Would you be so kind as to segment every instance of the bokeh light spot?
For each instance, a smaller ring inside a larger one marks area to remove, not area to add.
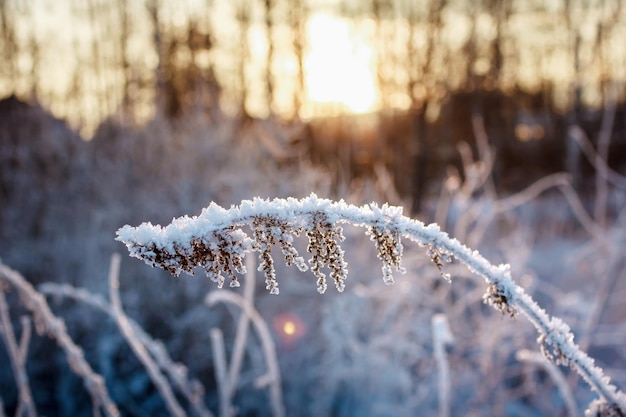
[[[290,312],[282,313],[276,316],[273,321],[273,326],[278,338],[278,340],[282,346],[291,346],[303,337],[307,332],[306,326],[299,316]]]
[[[285,323],[283,325],[283,329],[282,329],[284,334],[290,336],[295,334],[297,329],[296,328],[296,324],[292,321],[285,321]]]

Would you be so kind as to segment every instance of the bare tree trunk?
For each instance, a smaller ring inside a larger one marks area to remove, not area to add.
[[[211,0],[207,1],[206,14],[202,19],[202,25],[203,29],[202,34],[203,39],[201,49],[207,53],[209,57],[209,61],[207,65],[199,70],[201,79],[206,88],[202,91],[208,96],[203,97],[204,109],[212,121],[218,120],[221,115],[221,111],[220,104],[222,92],[222,88],[217,79],[215,72],[215,62],[213,56],[213,51],[215,47],[215,36],[210,17],[214,13],[213,2]]]
[[[581,161],[581,153],[574,137],[570,135],[571,127],[578,125],[578,120],[580,115],[581,105],[582,87],[580,65],[580,45],[581,41],[580,34],[572,21],[572,14],[570,0],[565,0],[565,12],[566,24],[568,32],[572,38],[574,76],[571,87],[571,99],[570,108],[567,115],[567,123],[570,128],[567,129],[566,146],[566,168],[572,179],[572,184],[576,190],[582,186]]]
[[[487,82],[492,83],[494,87],[499,84],[504,58],[502,51],[502,46],[504,42],[503,28],[508,27],[508,22],[512,12],[512,0],[494,0],[493,6],[495,10],[496,28],[496,35],[493,40],[491,45],[492,53],[489,76]]]
[[[41,57],[41,50],[37,39],[33,33],[29,38],[29,49],[32,61],[31,69],[29,74],[30,82],[30,90],[29,94],[31,98],[37,102],[40,98],[40,79]]]
[[[386,49],[383,37],[383,0],[372,0],[372,11],[376,27],[375,31],[374,52],[376,56],[376,78],[383,108],[387,107],[386,99],[388,95],[387,81],[383,69],[386,59],[385,53]]]
[[[414,161],[415,172],[413,174],[413,195],[412,212],[416,213],[420,210],[423,199],[427,190],[428,180],[428,164],[431,159],[430,152],[432,145],[428,143],[427,132],[427,122],[426,113],[433,91],[433,87],[437,81],[433,67],[433,61],[434,51],[442,25],[441,15],[447,0],[439,0],[432,3],[429,10],[426,23],[427,31],[427,45],[425,55],[420,67],[419,74],[413,74],[416,80],[418,76],[427,81],[422,84],[426,97],[416,97],[415,92],[418,82],[414,81],[413,88],[410,92],[413,104],[412,109],[414,121],[414,131],[416,146]],[[413,43],[415,39],[410,39],[410,50],[418,50]]]
[[[105,93],[106,87],[103,78],[103,61],[102,52],[100,46],[99,19],[101,12],[101,5],[99,0],[89,0],[87,7],[87,13],[93,35],[91,46],[91,65],[93,69],[93,87],[97,105],[92,116],[98,119],[102,118],[103,114],[106,114],[107,109]]]
[[[236,16],[239,27],[239,36],[240,40],[239,49],[238,75],[239,97],[239,116],[241,121],[245,121],[249,116],[246,107],[249,94],[248,83],[246,72],[247,65],[250,58],[249,47],[247,37],[250,25],[250,15],[249,6],[245,1],[240,1],[237,7]]]
[[[415,39],[416,33],[417,17],[414,9],[415,5],[409,4],[409,9],[407,12],[408,35],[406,45],[406,61],[405,65],[408,71],[407,93],[411,102],[410,109],[416,109],[419,104],[415,91],[419,79],[419,75],[416,70],[416,61],[417,49]]]
[[[9,94],[16,94],[16,82],[18,77],[17,70],[17,64],[18,46],[16,40],[14,28],[11,23],[14,19],[9,8],[8,1],[2,0],[0,3],[0,33],[2,45],[2,75],[8,80],[11,87]]]
[[[160,5],[160,0],[149,0],[146,5],[151,21],[153,28],[152,39],[153,47],[157,57],[158,62],[156,68],[154,76],[154,100],[155,112],[158,114],[164,114],[166,107],[165,84],[165,72],[163,62],[164,55],[163,40],[163,36],[161,24]]]
[[[304,54],[305,40],[306,35],[305,30],[305,22],[306,18],[303,0],[293,0],[290,6],[290,22],[293,39],[293,48],[297,63],[297,67],[296,84],[294,88],[293,101],[293,118],[296,119],[299,117],[305,94]]]
[[[273,33],[274,21],[273,16],[275,5],[275,0],[264,0],[265,12],[265,27],[268,43],[266,59],[266,71],[265,75],[267,107],[270,115],[274,113],[274,83],[272,67],[274,59],[274,44]]]
[[[601,86],[603,98],[603,107],[604,107],[600,131],[598,136],[597,153],[597,159],[600,159],[608,164],[609,152],[609,148],[613,131],[616,113],[618,94],[615,81],[612,76],[610,66],[604,50],[605,44],[604,37],[609,35],[617,22],[621,11],[621,4],[618,4],[616,10],[611,14],[613,18],[606,22],[599,22],[598,26],[596,51],[601,71]],[[609,185],[607,179],[600,172],[596,172],[596,198],[594,210],[594,218],[600,225],[605,227],[607,225]],[[595,164],[599,165],[602,161],[599,161]]]
[[[120,24],[119,39],[119,53],[122,77],[122,118],[133,111],[133,100],[130,94],[131,82],[131,68],[128,56],[128,48],[127,48],[130,35],[130,30],[128,10],[127,5],[125,0],[118,0],[117,5],[118,10],[117,11]]]

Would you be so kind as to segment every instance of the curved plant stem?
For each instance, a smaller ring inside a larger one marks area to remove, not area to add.
[[[198,380],[190,378],[186,368],[180,363],[174,362],[165,348],[162,342],[154,339],[140,327],[138,323],[126,316],[136,338],[149,352],[154,358],[159,367],[166,373],[180,393],[185,397],[192,406],[196,415],[203,417],[213,417],[212,413],[207,409],[204,403],[204,388]],[[72,299],[86,304],[108,315],[111,319],[116,320],[113,308],[104,298],[97,294],[93,294],[82,288],[77,288],[67,284],[45,283],[38,286],[38,290],[43,294]]]
[[[402,215],[402,208],[373,204],[360,207],[318,198],[314,193],[303,199],[245,200],[237,207],[225,209],[213,203],[197,217],[184,217],[175,219],[166,227],[145,223],[137,227],[125,226],[119,230],[117,239],[127,245],[131,256],[142,259],[151,266],[159,266],[177,275],[183,271],[190,271],[194,265],[204,266],[219,257],[221,264],[227,264],[228,259],[240,260],[243,253],[254,250],[254,241],[241,228],[246,227],[254,231],[255,218],[273,222],[271,233],[281,236],[291,233],[298,236],[304,230],[310,237],[309,252],[322,254],[329,242],[323,240],[341,223],[365,228],[374,241],[379,257],[383,262],[383,274],[386,283],[392,283],[391,266],[401,271],[400,261],[402,253],[401,236],[428,248],[428,253],[444,278],[450,278],[442,270],[445,261],[453,257],[467,266],[470,271],[484,278],[488,286],[483,300],[498,310],[512,316],[521,311],[536,328],[539,334],[538,341],[545,355],[557,363],[570,365],[605,402],[616,405],[626,414],[626,396],[613,385],[591,358],[576,345],[569,327],[559,319],[550,316],[520,287],[512,281],[509,265],[494,266],[481,255],[450,237],[435,224],[428,225]],[[315,258],[319,265],[332,268],[336,264]]]
[[[285,417],[285,412],[282,398],[281,379],[276,352],[269,328],[257,310],[241,296],[233,292],[215,291],[208,294],[205,301],[208,306],[212,306],[220,302],[233,304],[240,308],[243,314],[248,317],[255,329],[261,342],[262,349],[268,368],[267,375],[262,378],[263,383],[270,385],[270,401],[273,414],[274,417]],[[226,369],[224,369],[222,374],[226,375]],[[212,329],[218,331],[218,329]]]
[[[178,417],[184,417],[186,414],[178,402],[170,386],[144,345],[136,337],[131,323],[123,310],[119,293],[119,271],[121,258],[119,254],[113,254],[111,258],[109,274],[109,281],[111,305],[115,320],[120,331],[135,354],[147,371],[152,381],[155,385],[160,393],[171,415]]]
[[[7,347],[10,361],[19,395],[19,403],[16,415],[25,415],[29,417],[33,417],[37,416],[36,408],[34,403],[27,373],[25,368],[26,360],[26,347],[30,338],[30,321],[24,321],[21,340],[18,346],[12,324],[7,303],[3,289],[0,286],[0,331]]]

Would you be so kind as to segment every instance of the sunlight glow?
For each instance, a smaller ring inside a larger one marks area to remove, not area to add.
[[[283,325],[283,329],[282,329],[285,334],[290,336],[295,334],[296,332],[296,326],[294,322],[292,321],[285,321]]]
[[[379,101],[379,95],[376,80],[374,60],[375,54],[365,32],[355,30],[354,23],[325,13],[316,13],[307,21],[307,33],[309,50],[304,59],[305,75],[305,88],[308,103],[303,110],[305,117],[346,113],[366,113],[375,110]]]

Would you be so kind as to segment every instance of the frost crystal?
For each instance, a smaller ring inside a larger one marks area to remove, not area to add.
[[[515,317],[517,313],[514,305],[509,304],[509,299],[505,291],[498,287],[498,284],[493,283],[488,286],[487,291],[483,296],[483,300],[486,304],[490,305],[503,314],[507,314],[511,317]]]
[[[375,225],[368,228],[366,233],[374,243],[378,252],[377,257],[383,261],[382,271],[385,284],[389,285],[394,283],[392,272],[392,266],[400,273],[406,273],[406,270],[401,266],[401,262],[403,250],[403,246],[400,239],[400,234],[397,230],[393,230],[387,227],[383,227]],[[377,209],[376,213],[380,213]]]
[[[431,244],[427,244],[427,252],[431,259],[438,269],[442,278],[443,278],[450,283],[451,282],[451,278],[450,274],[443,272],[444,263],[450,263],[452,260],[452,256],[447,252]]]
[[[309,226],[306,233],[309,240],[309,244],[306,250],[312,255],[308,262],[311,266],[311,270],[317,279],[317,289],[319,293],[324,293],[327,287],[326,280],[326,276],[321,270],[325,265],[331,270],[330,276],[333,280],[338,291],[341,292],[345,289],[345,280],[348,272],[347,263],[344,258],[344,252],[339,243],[344,240],[343,231],[341,227],[331,224],[325,214],[321,212],[315,212],[311,217]]]

